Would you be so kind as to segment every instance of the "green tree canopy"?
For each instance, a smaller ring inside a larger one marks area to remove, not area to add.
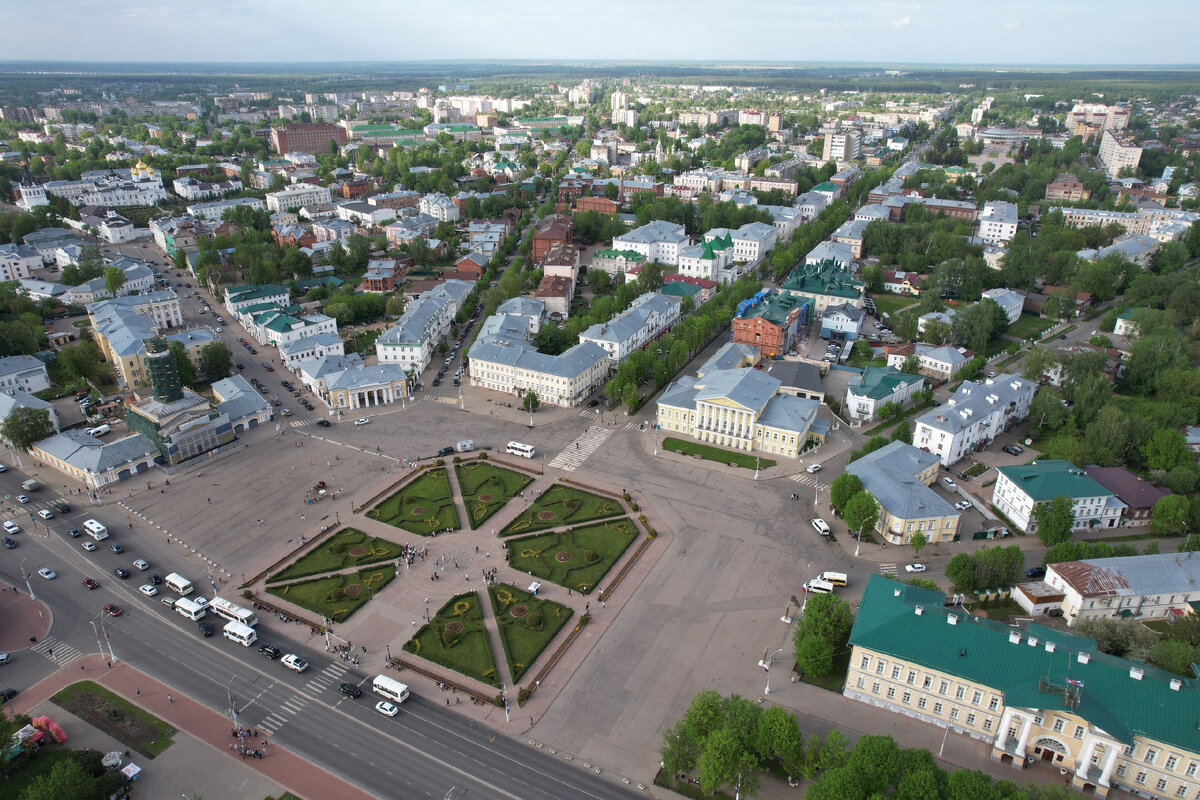
[[[15,447],[27,452],[32,444],[54,435],[55,430],[48,410],[25,407],[17,407],[0,425],[0,435]]]
[[[864,490],[855,495],[847,503],[843,513],[843,517],[851,531],[866,533],[873,529],[879,518],[879,505],[872,495]]]
[[[232,364],[232,355],[228,346],[223,341],[214,341],[202,346],[199,355],[199,364],[201,373],[210,381],[220,380],[229,376]]]
[[[1036,505],[1033,512],[1033,517],[1037,525],[1037,535],[1048,547],[1069,540],[1074,523],[1073,502],[1071,498],[1060,496],[1049,501]]]
[[[75,344],[65,346],[57,353],[57,360],[60,366],[69,374],[78,379],[91,382],[99,372],[102,360],[101,352],[99,346],[91,341],[81,341]]]
[[[180,341],[171,341],[169,346],[180,380],[183,385],[191,387],[195,385],[196,381],[196,370],[187,353],[186,347]]]
[[[855,495],[862,491],[863,485],[857,475],[847,472],[843,472],[834,479],[830,486],[830,500],[835,510],[841,513],[845,507],[846,503]]]

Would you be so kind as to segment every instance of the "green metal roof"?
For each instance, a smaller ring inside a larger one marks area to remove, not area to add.
[[[823,295],[856,300],[862,297],[864,284],[854,279],[851,273],[832,260],[827,259],[816,264],[808,265],[801,263],[795,268],[781,287],[782,291],[805,295]]]
[[[944,609],[945,595],[872,574],[860,604],[849,643],[1000,691],[1005,705],[1071,713],[1079,716],[1128,745],[1136,734],[1195,753],[1200,751],[1200,682],[1099,652],[1093,639],[1029,624],[1015,644],[1009,634],[1020,629],[958,611]],[[1131,676],[1131,668],[1143,670],[1140,680]],[[1080,663],[1078,653],[1087,653],[1087,663]],[[948,615],[957,617],[955,625],[948,624]],[[1174,680],[1180,681],[1178,690],[1170,687]]]
[[[636,251],[628,250],[602,249],[595,252],[593,258],[598,258],[615,259],[623,257],[628,261],[644,261],[646,256]]]
[[[806,303],[805,299],[794,295],[782,293],[776,293],[769,296],[762,302],[749,309],[743,314],[743,318],[751,318],[760,317],[777,326],[785,325],[788,317],[792,310]]]
[[[686,296],[696,298],[702,291],[701,287],[684,281],[673,281],[663,285],[658,291],[662,294],[672,296],[682,297]]]
[[[517,118],[517,122],[521,123],[540,122],[548,122],[550,121],[566,123],[567,118],[564,116],[549,116],[547,117],[531,117]]]
[[[825,181],[814,186],[811,191],[818,191],[816,192],[825,191],[837,191],[837,186],[831,182]]]
[[[904,373],[894,367],[868,367],[864,369],[861,383],[851,389],[856,396],[868,397],[877,400],[889,397],[900,387],[913,383],[918,383],[923,380],[922,376]]]
[[[1067,460],[1039,460],[1031,464],[1003,467],[997,467],[998,471],[1010,480],[1036,503],[1048,501],[1060,496],[1071,498],[1112,496],[1113,493]]]

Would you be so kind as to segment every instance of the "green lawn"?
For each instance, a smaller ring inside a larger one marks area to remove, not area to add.
[[[590,593],[600,582],[623,553],[637,537],[638,530],[634,522],[628,517],[514,540],[506,543],[511,567],[584,594]]]
[[[510,585],[492,585],[488,590],[512,681],[517,682],[532,665],[561,629],[570,619],[573,613],[571,609],[553,601],[530,595],[525,591]]]
[[[389,541],[368,535],[354,528],[349,528],[340,531],[283,570],[271,576],[268,580],[273,583],[392,560],[400,555],[401,547]]]
[[[833,666],[829,674],[818,678],[810,675],[800,674],[800,681],[834,692],[841,693],[849,667],[851,652],[847,646],[840,652],[835,654],[833,660]],[[782,675],[776,677],[782,680]]]
[[[755,469],[756,465],[764,469],[774,466],[776,461],[766,458],[760,458],[746,452],[726,450],[697,442],[667,436],[662,443],[663,450],[680,451],[685,455],[695,455],[704,459],[726,464],[732,464],[749,469]]]
[[[395,568],[390,565],[362,569],[355,573],[342,573],[286,585],[268,587],[267,592],[336,622],[343,622],[390,582],[395,576]]]
[[[52,697],[53,702],[86,721],[131,749],[148,758],[153,758],[164,751],[171,745],[176,729],[143,709],[91,681],[80,681],[64,688]]]
[[[0,800],[19,800],[29,786],[51,772],[56,764],[62,761],[76,759],[90,775],[112,775],[99,762],[103,755],[92,751],[75,751],[53,743],[34,754],[28,752],[9,764],[7,768],[11,770],[6,780],[0,781]],[[119,775],[115,778],[104,778],[113,784],[110,789],[115,789],[125,785],[125,779]]]
[[[624,512],[619,502],[613,498],[608,498],[557,482],[540,495],[519,515],[500,532],[501,537],[528,533],[620,515]]]
[[[435,530],[460,527],[447,471],[443,466],[427,471],[367,512],[367,516],[422,536],[428,535]]]
[[[477,528],[502,508],[514,497],[534,480],[532,476],[494,465],[487,461],[478,460],[455,465],[455,471],[464,505],[467,510],[468,522],[472,529]]]
[[[871,295],[880,316],[886,312],[890,318],[894,318],[897,312],[909,306],[914,305],[920,302],[919,298],[906,295],[898,295],[892,294],[880,293]]]
[[[473,591],[454,596],[442,606],[430,622],[420,628],[412,638],[403,645],[403,650],[495,687],[500,687],[500,682],[477,594]]]
[[[1040,337],[1044,332],[1056,324],[1056,320],[1038,317],[1024,312],[1017,322],[1013,323],[1006,331],[1009,336],[1022,340],[1035,339]]]

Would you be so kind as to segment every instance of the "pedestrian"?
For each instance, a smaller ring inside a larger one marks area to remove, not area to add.
[[[534,718],[531,714],[530,719],[530,725],[532,726],[534,723]]]
[[[173,695],[169,693],[168,692],[167,698],[170,703],[173,703]]]
[[[135,689],[137,697],[138,696],[140,696],[140,687]]]
[[[211,503],[211,498],[207,498],[207,501],[210,505]]]

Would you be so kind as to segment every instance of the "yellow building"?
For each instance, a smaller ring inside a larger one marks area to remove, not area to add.
[[[937,455],[899,441],[895,441],[848,464],[844,471],[858,476],[865,490],[875,498],[881,512],[874,531],[891,544],[903,545],[909,543],[915,533],[921,532],[929,543],[953,541],[958,531],[960,513],[929,487],[937,480],[940,463]]]
[[[1055,769],[1046,779],[1069,775],[1074,789],[1103,798],[1116,787],[1147,797],[1196,799],[1200,794],[1200,732],[1194,711],[1200,707],[1200,682],[1099,652],[1094,640],[1030,623],[1024,630],[944,607],[944,594],[871,575],[850,635],[851,658],[843,695],[988,744],[993,760],[1020,769],[1042,765]]]

